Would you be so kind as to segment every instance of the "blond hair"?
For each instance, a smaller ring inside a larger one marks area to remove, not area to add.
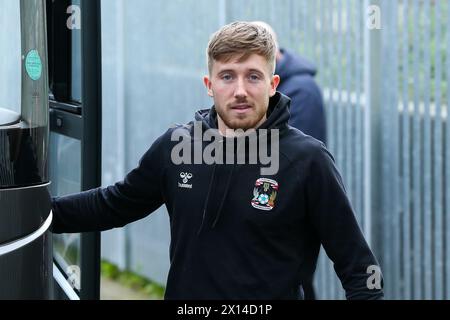
[[[266,28],[257,23],[250,22],[238,21],[224,26],[219,30],[213,34],[209,42],[207,52],[207,62],[210,75],[214,61],[228,62],[233,58],[238,57],[238,62],[245,61],[251,54],[257,54],[265,58],[268,63],[270,68],[270,72],[275,73],[275,63],[277,48],[276,41],[272,33]]]
[[[272,26],[267,23],[263,21],[255,21],[251,22],[257,25],[259,25],[262,27],[266,28],[272,35],[274,39],[276,47],[276,48],[277,53],[280,49],[279,43],[278,41],[278,37],[276,33],[272,27]]]

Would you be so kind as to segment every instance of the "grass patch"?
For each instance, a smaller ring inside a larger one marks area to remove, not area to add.
[[[101,272],[102,276],[108,278],[117,282],[124,286],[147,295],[152,299],[163,299],[164,297],[165,288],[149,279],[128,270],[121,270],[115,265],[107,261],[102,260],[101,265]]]

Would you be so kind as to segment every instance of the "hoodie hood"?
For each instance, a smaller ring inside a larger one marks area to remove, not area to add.
[[[236,163],[230,165],[226,164],[220,165],[214,164],[209,183],[206,199],[203,208],[202,220],[196,235],[200,235],[205,225],[205,221],[212,221],[211,228],[215,228],[220,219],[223,208],[231,183],[235,170]],[[281,131],[288,129],[288,122],[290,117],[289,108],[291,100],[286,96],[278,92],[269,100],[269,105],[267,113],[267,119],[257,130],[257,135],[259,135],[258,129],[277,129]],[[211,109],[198,111],[195,115],[195,120],[202,122],[203,130],[214,129],[218,129],[217,124],[217,113],[214,105]],[[227,139],[237,139],[235,138],[224,138],[223,143]]]
[[[317,69],[313,63],[306,59],[295,54],[288,50],[284,49],[280,49],[284,57],[279,61],[277,61],[276,72],[280,77],[282,82],[288,79],[293,76],[298,75],[310,75],[314,77],[317,73]]]

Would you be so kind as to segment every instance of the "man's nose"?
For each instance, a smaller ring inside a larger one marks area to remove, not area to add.
[[[239,79],[237,82],[234,95],[236,99],[240,99],[245,98],[247,97],[246,86],[245,87],[245,82],[243,79]]]

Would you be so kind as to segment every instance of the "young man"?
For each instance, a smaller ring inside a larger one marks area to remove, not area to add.
[[[369,285],[372,274],[366,270],[378,264],[359,229],[332,157],[320,142],[289,126],[289,99],[276,91],[280,78],[274,74],[276,47],[272,35],[264,28],[252,23],[236,22],[223,27],[214,34],[208,46],[208,60],[209,74],[204,80],[208,93],[214,100],[214,106],[208,110],[199,111],[195,117],[196,121],[170,129],[158,139],[144,155],[138,166],[116,185],[53,200],[54,214],[53,232],[74,232],[102,230],[118,227],[145,217],[163,204],[167,207],[171,225],[170,268],[166,290],[166,299],[297,299],[302,295],[298,286],[305,274],[311,273],[309,261],[316,260],[321,243],[335,264],[335,268],[349,299],[378,299],[384,296],[378,285]],[[266,148],[269,144],[271,156],[278,159],[269,176],[262,174],[265,161],[253,158]],[[198,134],[198,130],[218,131],[213,152],[208,138]],[[197,158],[208,154],[215,159],[215,163]],[[254,140],[258,141],[256,153],[252,146]],[[185,142],[180,149],[180,137]]]

